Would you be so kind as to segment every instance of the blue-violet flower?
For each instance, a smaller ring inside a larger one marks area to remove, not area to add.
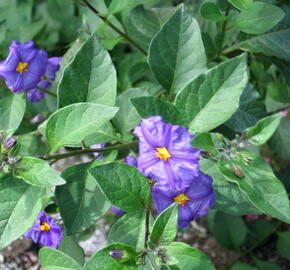
[[[38,216],[32,228],[31,228],[23,235],[31,239],[36,243],[40,243],[40,244],[54,248],[57,248],[62,238],[62,231],[61,227],[57,224],[53,218],[46,215],[44,211],[41,211],[38,215]]]
[[[164,123],[162,117],[158,116],[154,116],[142,120],[141,125],[134,129],[134,134],[138,136],[139,140],[139,147],[138,168],[146,177],[168,186],[173,189],[179,189],[190,185],[193,178],[199,175],[199,165],[198,165],[200,150],[192,147],[190,143],[193,137],[185,128],[181,126]]]
[[[168,187],[158,183],[153,186],[152,191],[152,195],[154,199],[156,209],[159,214],[166,209],[170,205],[175,202],[177,202],[179,206],[178,227],[181,229],[189,225],[191,221],[205,215],[210,207],[212,207],[214,203],[214,195],[212,185],[212,178],[209,176],[199,171],[199,176],[194,178],[192,182],[191,186],[180,188],[182,189],[168,189]]]
[[[36,49],[34,46],[34,42],[32,41],[24,43],[20,43],[19,41],[13,41],[9,48],[9,54],[5,61],[0,62],[0,76],[4,78],[8,87],[14,92],[19,92],[29,90],[35,88],[40,81],[42,75],[44,75],[47,65],[48,57],[46,52],[42,50]]]

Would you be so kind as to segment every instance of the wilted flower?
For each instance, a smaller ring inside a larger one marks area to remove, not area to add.
[[[138,169],[147,177],[165,185],[169,185],[170,188],[179,189],[190,185],[193,178],[199,175],[199,165],[198,165],[200,150],[193,148],[190,143],[194,137],[183,127],[177,125],[167,124],[163,122],[162,117],[158,116],[154,116],[142,120],[141,125],[135,128],[134,133],[139,137],[139,146]]]
[[[212,185],[212,178],[209,176],[199,171],[199,176],[192,179],[192,183],[190,186],[179,189],[169,189],[165,186],[158,183],[152,187],[152,195],[154,199],[156,208],[158,213],[160,213],[166,209],[170,205],[175,202],[178,203],[179,207],[178,228],[183,228],[188,226],[191,221],[205,215],[210,207],[212,207],[214,203],[214,195]]]
[[[60,66],[61,57],[53,57],[48,59],[46,70],[44,75],[45,79],[40,81],[37,85],[38,88],[47,89],[51,86],[52,81],[54,80],[56,76],[56,72],[59,70]],[[32,89],[27,92],[27,97],[28,101],[33,102],[37,102],[41,101],[44,97],[45,93],[41,91],[36,88]]]
[[[0,63],[0,76],[4,78],[8,87],[14,92],[19,92],[35,88],[40,81],[42,75],[44,75],[47,66],[48,58],[47,54],[45,51],[34,48],[34,42],[32,41],[24,43],[20,43],[19,41],[13,41],[9,48],[9,54],[5,61]]]
[[[38,215],[38,216],[32,228],[29,229],[24,235],[24,236],[29,238],[33,240],[35,243],[39,243],[53,248],[57,248],[62,238],[62,231],[61,227],[57,224],[53,218],[46,215],[44,211],[41,211]]]

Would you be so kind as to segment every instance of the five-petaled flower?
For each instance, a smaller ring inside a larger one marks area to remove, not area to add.
[[[199,165],[198,165],[200,150],[192,147],[190,143],[193,137],[185,128],[181,126],[164,123],[162,117],[158,116],[154,116],[142,120],[141,125],[135,128],[134,133],[139,139],[139,146],[138,169],[147,177],[168,186],[173,189],[179,189],[191,184],[192,178],[198,176],[199,172]]]
[[[154,199],[156,208],[158,213],[160,213],[166,209],[170,205],[175,202],[179,205],[178,227],[182,229],[183,228],[189,225],[191,221],[205,215],[210,207],[212,207],[214,203],[214,197],[212,185],[212,178],[205,174],[200,172],[198,177],[193,178],[191,185],[180,189],[169,189],[165,186],[158,183],[152,187],[152,195]]]
[[[40,81],[45,72],[47,65],[48,57],[46,52],[42,50],[36,49],[34,46],[34,42],[30,41],[22,44],[18,41],[13,41],[9,48],[9,54],[5,61],[0,63],[0,76],[3,77],[8,87],[14,92],[19,92],[29,90],[35,88]]]
[[[57,248],[62,238],[62,231],[61,227],[57,224],[53,218],[46,215],[44,211],[41,211],[38,215],[38,216],[32,228],[31,228],[23,235],[26,237],[30,238],[36,243],[40,243],[40,244],[54,248]]]

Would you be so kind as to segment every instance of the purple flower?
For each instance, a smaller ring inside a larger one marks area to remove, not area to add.
[[[198,165],[200,150],[193,148],[190,144],[193,137],[184,127],[165,123],[160,116],[154,116],[142,120],[141,125],[135,128],[134,133],[139,137],[139,147],[138,168],[147,177],[165,185],[169,185],[170,188],[175,189],[179,189],[190,185],[193,178],[199,175],[199,165]]]
[[[24,43],[23,44],[18,41],[13,41],[9,48],[9,54],[6,60],[0,63],[0,76],[4,78],[8,87],[14,92],[19,92],[29,90],[35,88],[41,79],[41,76],[44,75],[47,66],[48,58],[47,54],[45,51],[34,48],[34,42],[32,41]]]
[[[60,67],[60,62],[62,59],[62,57],[53,57],[48,59],[48,62],[45,73],[46,78],[51,81],[55,80],[56,74]]]
[[[128,156],[124,159],[124,163],[125,163],[132,166],[137,167],[137,161],[136,157],[132,156],[134,155],[130,155]]]
[[[44,92],[40,91],[37,88],[27,91],[27,100],[31,102],[38,102],[42,100],[44,98],[45,94]],[[50,88],[48,87],[52,84],[46,80],[43,80],[39,82],[37,86],[38,87],[45,89]]]
[[[101,144],[96,144],[89,147],[92,149],[99,149],[104,147],[106,145],[103,143]],[[96,159],[101,160],[103,160],[103,158],[100,153],[96,152],[94,152],[93,155],[94,155]]]
[[[53,218],[46,215],[44,211],[41,211],[38,215],[38,216],[32,228],[29,229],[24,235],[24,236],[29,238],[31,239],[36,243],[40,243],[40,244],[54,248],[57,248],[62,238],[62,231],[61,227],[57,224]]]
[[[154,185],[152,189],[152,195],[154,199],[157,212],[160,213],[166,209],[170,205],[175,202],[179,203],[179,208],[178,227],[181,229],[189,225],[191,221],[205,215],[210,207],[212,207],[214,203],[214,195],[212,185],[212,178],[209,176],[199,171],[199,176],[194,178],[192,182],[191,186],[180,188],[182,189],[169,189],[166,186],[159,184]]]
[[[56,73],[59,69],[60,65],[61,57],[51,57],[53,58],[49,58],[48,61],[45,73],[45,78],[48,80],[41,80],[37,85],[38,88],[47,89],[51,86],[52,81],[55,79]],[[38,102],[42,100],[44,98],[45,94],[44,92],[40,91],[36,88],[32,89],[27,92],[27,97],[28,101],[33,102]]]

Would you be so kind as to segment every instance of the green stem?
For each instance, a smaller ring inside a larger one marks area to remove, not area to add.
[[[146,225],[144,241],[144,249],[147,250],[148,248],[148,243],[150,232],[150,220],[151,204],[151,199],[150,197],[146,211]]]
[[[57,94],[54,93],[42,88],[38,87],[37,86],[37,90],[38,90],[45,93],[54,97],[57,97]]]
[[[221,54],[224,41],[225,35],[227,29],[227,25],[228,19],[226,18],[226,19],[223,23],[222,26],[220,42],[219,43],[217,53],[217,58],[219,58]],[[230,4],[228,4],[225,14],[226,17],[228,16],[230,9]]]
[[[44,160],[58,160],[81,155],[86,154],[93,153],[97,152],[98,153],[106,152],[116,150],[124,149],[129,148],[138,144],[138,142],[129,142],[131,143],[120,144],[97,149],[93,149],[89,148],[84,149],[70,152],[62,154],[57,154],[55,155],[40,157]]]
[[[83,4],[86,6],[95,14],[106,23],[116,32],[120,35],[130,43],[134,46],[142,53],[147,56],[148,55],[146,51],[141,47],[125,33],[109,21],[108,21],[106,17],[100,14],[99,11],[94,8],[87,0],[82,0]]]

